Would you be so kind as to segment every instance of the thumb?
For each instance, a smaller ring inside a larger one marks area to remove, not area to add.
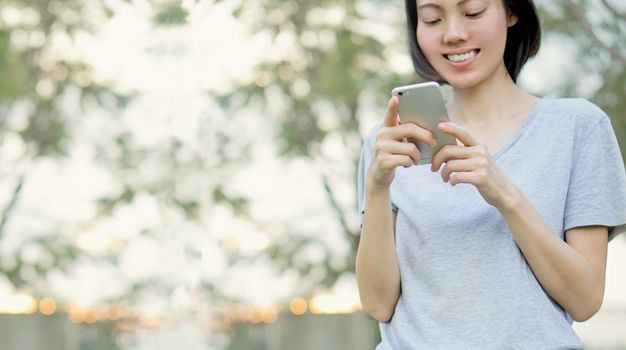
[[[399,101],[398,102],[398,97],[394,95],[389,101],[387,108],[386,115],[384,121],[384,126],[394,126],[398,125],[398,120],[397,113]]]

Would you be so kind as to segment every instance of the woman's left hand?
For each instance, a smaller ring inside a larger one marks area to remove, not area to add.
[[[487,203],[499,209],[507,208],[515,197],[516,186],[502,172],[492,158],[486,146],[479,143],[477,139],[465,129],[451,122],[443,122],[438,125],[440,131],[453,136],[462,142],[464,146],[454,145],[447,145],[440,149],[432,158],[431,170],[434,172],[438,171],[442,164],[446,163],[441,173],[444,182],[448,182],[453,186],[460,183],[466,183],[473,184]]]

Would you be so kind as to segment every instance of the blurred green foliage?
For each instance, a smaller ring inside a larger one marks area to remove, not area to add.
[[[67,61],[50,53],[51,37],[58,33],[64,33],[71,37],[81,31],[90,31],[90,24],[81,11],[82,1],[71,1],[9,0],[0,2],[0,65],[0,145],[8,134],[19,135],[25,146],[25,152],[20,162],[46,157],[64,157],[69,137],[67,130],[73,120],[63,109],[62,100],[67,91],[79,90],[81,108],[87,108],[95,104],[114,110],[124,108],[129,98],[93,81],[91,67],[82,62]],[[19,256],[12,257],[4,256],[0,257],[3,272],[15,287],[33,291],[37,295],[46,292],[47,287],[41,283],[43,277],[53,268],[63,272],[70,266],[79,254],[79,250],[73,241],[52,231],[49,236],[35,238],[22,244],[40,247],[51,259],[51,265],[29,264]],[[0,242],[2,242],[3,232],[24,186],[28,186],[28,167],[15,167],[12,174],[16,179],[10,200],[3,204],[0,231]],[[6,184],[12,182],[10,178],[4,178]]]
[[[620,144],[622,155],[626,156],[626,12],[618,10],[617,2],[612,2],[608,0],[566,0],[558,3],[543,0],[538,2],[541,13],[542,22],[547,35],[560,35],[563,39],[567,39],[577,47],[577,56],[570,59],[578,64],[578,70],[571,75],[563,76],[558,90],[549,93],[562,96],[580,96],[587,86],[595,84],[595,80],[599,80],[599,87],[593,90],[590,95],[584,96],[594,102],[610,116]]]

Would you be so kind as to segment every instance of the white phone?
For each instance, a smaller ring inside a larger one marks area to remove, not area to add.
[[[412,138],[407,141],[415,143],[421,154],[421,159],[418,164],[428,164],[432,162],[433,155],[446,145],[457,145],[456,138],[448,134],[439,131],[437,125],[441,122],[449,121],[449,119],[439,84],[436,82],[429,82],[417,84],[397,87],[392,90],[392,94],[398,96],[399,102],[398,115],[399,113],[400,123],[410,122],[430,131],[434,134],[437,140],[437,145],[433,147],[426,143]]]

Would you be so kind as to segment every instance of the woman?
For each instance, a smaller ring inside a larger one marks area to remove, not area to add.
[[[524,64],[539,49],[540,27],[533,1],[499,0],[406,0],[409,40],[415,70],[424,78],[453,86],[453,95],[448,105],[450,122],[439,124],[440,130],[456,137],[459,143],[443,147],[433,158],[432,165],[417,165],[421,152],[405,139],[411,137],[433,144],[436,140],[430,131],[396,119],[398,98],[390,98],[385,119],[370,132],[363,146],[359,171],[359,208],[362,228],[356,263],[357,278],[363,310],[379,321],[382,341],[376,349],[580,349],[584,346],[571,327],[573,320],[581,322],[595,314],[603,303],[607,242],[626,229],[626,174],[610,118],[588,100],[539,98],[525,92],[514,82]]]

